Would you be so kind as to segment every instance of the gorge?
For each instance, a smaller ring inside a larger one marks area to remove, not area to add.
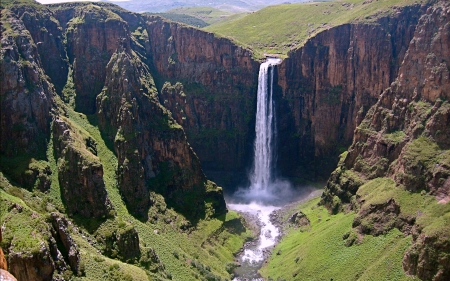
[[[382,0],[280,5],[284,8],[324,8],[318,15],[301,14],[289,24],[309,32],[302,42],[292,33],[288,49],[274,67],[265,62],[267,73],[258,78],[264,45],[242,43],[236,34],[211,33],[152,15],[133,13],[106,2],[41,5],[31,0],[1,1],[1,85],[0,200],[1,245],[10,271],[18,280],[230,280],[237,265],[235,258],[244,244],[255,238],[250,225],[225,202],[224,195],[255,200],[265,198],[271,206],[283,188],[291,189],[285,178],[296,188],[314,182],[327,182],[322,196],[277,216],[287,225],[279,230],[283,237],[259,272],[264,279],[307,280],[366,280],[377,272],[380,280],[396,276],[397,280],[446,280],[450,279],[449,180],[450,7],[448,1]],[[269,94],[273,108],[260,111],[259,94]],[[237,30],[250,40],[258,31],[251,23]],[[352,256],[359,248],[373,252],[373,259]],[[250,14],[249,18],[271,11],[277,16],[278,6]],[[258,83],[263,77],[273,82],[262,92]],[[386,255],[378,254],[380,249],[394,249]],[[317,255],[332,249],[336,251],[325,257]],[[314,267],[332,263],[325,271]],[[347,258],[333,258],[333,253],[340,253]],[[274,39],[267,43],[271,47],[279,43]],[[251,187],[247,193],[238,187]]]

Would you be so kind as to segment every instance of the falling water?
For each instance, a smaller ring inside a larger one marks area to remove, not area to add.
[[[262,265],[267,255],[267,250],[276,244],[276,240],[279,235],[279,229],[270,221],[270,214],[280,208],[273,205],[281,199],[279,196],[282,189],[287,186],[286,182],[276,180],[273,176],[274,167],[274,153],[276,146],[276,129],[275,110],[273,98],[274,65],[279,64],[282,60],[269,58],[266,62],[262,63],[259,70],[256,119],[255,130],[256,136],[254,146],[254,160],[253,167],[249,176],[250,182],[250,188],[238,191],[234,196],[236,200],[244,199],[245,204],[228,204],[231,209],[256,217],[259,222],[260,230],[259,239],[253,244],[247,246],[239,257],[241,267],[237,268],[235,272],[238,276],[233,281],[246,280],[263,280],[257,271]]]
[[[261,64],[259,72],[257,99],[257,108],[255,130],[256,136],[254,146],[254,160],[252,172],[250,178],[251,184],[250,189],[261,191],[267,191],[269,186],[273,181],[272,177],[273,169],[273,151],[275,139],[274,135],[276,131],[276,125],[274,120],[275,112],[273,97],[273,75],[274,65],[279,64],[282,60],[270,58],[267,61]]]

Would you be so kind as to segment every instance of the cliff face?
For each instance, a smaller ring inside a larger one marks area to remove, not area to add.
[[[165,108],[160,105],[156,96],[157,92],[148,68],[143,64],[137,56],[133,55],[130,47],[125,40],[122,45],[113,56],[106,69],[108,74],[104,91],[97,98],[99,122],[102,128],[109,133],[114,142],[115,150],[118,156],[118,182],[125,200],[131,211],[145,217],[150,203],[149,188],[163,194],[167,199],[169,204],[190,216],[202,210],[202,195],[205,191],[206,178],[201,170],[198,159],[187,143],[183,130],[171,117]],[[190,193],[200,196],[191,202],[185,202],[184,197],[188,197]]]
[[[74,128],[67,119],[54,118],[53,123],[53,137],[54,147],[58,160],[58,178],[61,189],[61,192],[66,203],[68,213],[72,215],[79,215],[87,219],[106,217],[112,209],[111,203],[107,195],[103,178],[103,167],[96,155],[97,154],[95,142],[91,137],[84,135],[80,128]]]
[[[278,67],[278,84],[281,88],[279,92],[278,111],[284,116],[279,119],[279,164],[284,174],[291,175],[305,174],[311,178],[327,176],[336,164],[337,155],[351,143],[354,130],[370,108],[377,100],[382,91],[387,88],[396,76],[409,42],[412,37],[419,15],[425,11],[417,5],[397,10],[394,17],[382,18],[372,23],[357,23],[340,26],[321,33],[311,39],[300,49],[290,53],[288,58]]]
[[[62,211],[93,233],[103,224],[116,224],[117,215],[107,190],[121,190],[114,203],[121,204],[124,199],[130,213],[145,220],[153,203],[157,201],[150,192],[160,197],[158,202],[164,202],[175,215],[170,220],[183,220],[184,231],[201,219],[223,214],[227,211],[221,189],[207,180],[201,169],[199,160],[187,141],[184,131],[172,118],[170,113],[159,103],[157,91],[148,66],[140,60],[146,50],[130,32],[142,24],[142,17],[120,10],[121,15],[130,20],[130,25],[107,5],[75,4],[62,5],[52,10],[39,5],[12,4],[11,8],[2,7],[0,68],[1,72],[1,153],[0,179],[2,198],[2,221],[6,231],[2,247],[5,251],[10,270],[19,280],[63,280],[71,275],[83,274],[80,252],[72,237],[72,223],[62,214],[49,212]],[[137,263],[141,255],[138,230],[129,223],[125,229],[120,228],[111,235],[96,233],[98,243],[79,235],[110,257]],[[116,163],[104,163],[99,155],[98,144],[99,139],[106,149],[113,149],[117,157]],[[75,111],[89,114],[87,121],[99,134],[89,133],[69,112],[79,117],[84,115]],[[112,173],[105,181],[105,164]],[[113,178],[116,166],[117,181]],[[104,143],[114,144],[108,148]]]
[[[120,38],[129,38],[130,36],[127,25],[120,17],[108,10],[94,5],[88,5],[88,6],[76,9],[73,17],[67,24],[67,51],[69,60],[72,64],[73,70],[73,82],[75,86],[75,109],[84,113],[89,114],[95,113],[96,96],[101,92],[106,78],[106,66],[109,61],[111,56],[118,46]]]
[[[253,60],[251,52],[235,45],[229,40],[216,37],[212,34],[176,24],[164,22],[160,19],[155,17],[147,20],[148,43],[146,47],[150,66],[158,73],[155,77],[159,85],[163,89],[160,98],[161,103],[170,110],[178,123],[183,125],[190,143],[200,158],[204,169],[210,171],[244,171],[250,162],[254,132],[254,122],[257,82],[259,63]],[[171,84],[178,82],[182,84],[182,91],[185,95],[180,100],[173,90],[169,90]],[[171,83],[163,86],[165,82]]]
[[[2,32],[1,44],[2,44],[0,63],[1,78],[0,82],[1,118],[0,128],[2,136],[0,143],[1,165],[3,169],[9,173],[12,179],[30,189],[37,183],[40,190],[47,190],[50,183],[48,165],[40,165],[38,161],[44,157],[41,152],[44,151],[50,132],[51,111],[53,104],[54,89],[52,84],[47,80],[42,69],[42,65],[36,45],[23,23],[10,11],[2,11],[3,23],[0,28]]]
[[[322,196],[322,203],[335,212],[348,204],[359,213],[353,224],[362,232],[378,235],[375,224],[387,231],[395,226],[407,234],[412,234],[414,245],[404,254],[403,267],[408,274],[415,275],[424,280],[447,280],[450,276],[448,260],[446,256],[449,252],[448,229],[440,222],[442,214],[447,212],[450,195],[449,180],[450,171],[449,160],[449,136],[450,106],[448,102],[450,86],[450,47],[449,3],[438,2],[421,16],[395,81],[380,96],[377,102],[368,112],[356,129],[352,144],[347,153],[342,155],[340,165],[333,173]],[[397,207],[396,212],[371,198],[366,192],[372,185],[379,186],[373,178],[386,177],[393,183],[381,193]],[[412,213],[399,194],[404,194],[407,190],[410,201],[419,193],[429,199],[425,205],[415,207]],[[383,222],[382,217],[390,219]],[[361,187],[367,180],[369,183]],[[434,225],[430,226],[432,220]]]
[[[69,4],[54,7],[53,11],[42,7],[19,5],[5,11],[2,41],[2,96],[2,132],[11,138],[2,138],[1,153],[6,157],[19,157],[24,171],[17,172],[17,165],[5,165],[13,179],[23,185],[32,188],[38,179],[39,188],[44,191],[50,187],[50,171],[44,151],[50,135],[50,122],[53,114],[58,115],[53,96],[56,92],[77,111],[89,114],[97,112],[104,133],[114,140],[119,162],[118,169],[118,183],[132,212],[145,216],[150,203],[148,189],[151,184],[170,201],[195,217],[195,207],[202,202],[202,196],[206,194],[206,179],[200,167],[198,159],[188,144],[184,132],[159,103],[153,79],[147,66],[139,60],[146,51],[135,36],[131,36],[130,27],[136,29],[145,22],[143,18],[110,5]],[[58,116],[53,122],[53,136],[55,155],[60,162],[58,177],[70,214],[78,214],[85,217],[105,217],[111,208],[104,185],[102,166],[96,156],[95,141],[70,125],[70,121]],[[192,205],[182,203],[189,189],[198,195]],[[87,200],[73,205],[76,196],[81,196]],[[39,153],[38,157],[21,157],[25,153]],[[116,51],[119,47],[127,52],[127,56],[121,56]],[[119,14],[131,21],[129,26]],[[97,102],[97,97],[105,86],[105,90]],[[219,209],[224,210],[223,198]],[[47,79],[46,74],[50,75],[51,83]],[[123,67],[125,72],[116,72]],[[142,202],[135,205],[134,200]],[[111,127],[119,130],[113,132]],[[90,208],[92,204],[97,208]]]
[[[11,11],[19,18],[31,36],[34,42],[40,58],[41,66],[58,93],[61,93],[67,79],[68,67],[66,60],[66,54],[63,43],[64,37],[63,31],[53,13],[47,9],[37,9],[32,7],[22,6],[12,8]]]

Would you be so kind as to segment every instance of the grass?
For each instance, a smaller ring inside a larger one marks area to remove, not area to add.
[[[0,2],[0,8],[5,7],[7,8],[14,5],[23,5],[37,7],[44,7],[40,4],[33,0],[3,0],[1,1]]]
[[[390,142],[394,144],[398,144],[401,143],[406,136],[405,132],[400,130],[399,131],[395,131],[391,133],[383,135],[383,138]]]
[[[272,252],[281,254],[273,255],[261,270],[262,276],[269,280],[377,280],[414,280],[404,274],[402,268],[402,259],[404,251],[411,245],[411,237],[406,237],[395,228],[385,235],[376,237],[365,235],[360,244],[347,247],[342,237],[351,230],[354,213],[330,215],[324,207],[317,205],[319,198],[315,198],[296,207],[295,210],[300,210],[307,215],[311,222],[311,230],[307,232],[301,232],[296,229],[288,229],[287,233]]]
[[[94,160],[102,163],[103,167],[105,187],[115,211],[108,219],[90,224],[77,223],[77,219],[71,218],[76,224],[77,229],[71,226],[69,230],[80,250],[84,269],[84,275],[73,280],[197,280],[204,278],[214,278],[229,279],[230,275],[226,265],[234,261],[234,255],[242,247],[245,242],[253,237],[253,233],[246,228],[242,218],[236,213],[231,211],[219,217],[200,220],[194,228],[184,216],[169,208],[161,195],[152,193],[153,204],[150,208],[149,213],[152,219],[148,221],[140,221],[128,213],[116,183],[116,168],[118,160],[112,149],[111,144],[106,143],[99,129],[96,116],[87,116],[77,112],[71,107],[63,104],[60,98],[56,96],[56,101],[65,117],[61,117],[70,125],[74,139],[72,145],[85,149],[84,144],[86,138],[91,138],[96,142],[97,157],[86,151]],[[0,174],[0,195],[1,205],[0,222],[5,227],[3,249],[11,248],[5,244],[14,243],[16,249],[25,252],[36,252],[43,243],[47,244],[49,234],[46,219],[50,213],[55,211],[64,212],[59,183],[57,161],[53,145],[53,138],[51,137],[44,155],[46,159],[40,160],[32,165],[44,164],[50,167],[52,183],[46,194],[34,189],[29,191],[18,186],[13,185],[8,178]],[[141,253],[154,252],[160,265],[156,271],[153,263],[140,263],[139,258],[132,264],[127,264],[115,259],[109,258],[101,254],[103,247],[96,238],[116,230],[122,232],[133,227],[138,231]],[[23,207],[23,211],[19,213],[8,207],[15,203]]]
[[[202,22],[204,24],[199,27],[205,27],[209,25],[236,19],[246,15],[243,13],[236,14],[231,12],[225,11],[210,7],[179,7],[167,11],[160,15],[174,21],[178,21],[196,26],[198,25],[188,22],[184,21],[184,16],[187,20],[191,19],[195,19]]]
[[[317,205],[319,199],[315,198],[285,213],[283,219],[287,220],[290,214],[300,210],[307,215],[311,222],[311,228],[307,233],[293,228],[286,228],[287,233],[272,252],[281,254],[272,255],[267,263],[261,270],[262,275],[270,280],[290,280],[294,279],[309,280],[372,280],[413,280],[404,274],[402,267],[402,261],[405,251],[410,247],[412,240],[411,236],[406,236],[395,228],[383,235],[375,237],[370,235],[360,236],[352,228],[355,213],[330,215],[327,209]],[[425,235],[435,237],[442,242],[450,238],[450,204],[438,204],[436,198],[424,192],[414,193],[407,191],[402,185],[398,186],[391,178],[378,178],[367,182],[358,189],[357,196],[362,203],[361,210],[367,209],[372,205],[382,204],[392,198],[400,206],[401,216],[417,216],[416,224],[420,227]],[[344,235],[360,240],[355,244],[349,247],[345,245]]]
[[[441,239],[450,238],[450,204],[438,204],[435,197],[423,192],[409,192],[401,185],[397,186],[393,180],[389,178],[379,178],[370,181],[361,186],[356,194],[365,200],[361,208],[366,208],[370,205],[381,204],[392,198],[401,206],[401,214],[406,215],[417,216],[417,224],[423,228],[423,232],[429,235],[439,235]]]
[[[6,248],[5,245],[10,246],[10,249],[17,253],[18,252],[32,253],[39,252],[40,246],[40,241],[46,241],[48,238],[48,234],[47,227],[45,223],[45,216],[34,211],[20,198],[3,191],[6,184],[3,174],[0,174],[1,179],[0,200],[2,207],[4,208],[0,214],[0,221],[5,228],[3,231],[3,237],[2,248]],[[7,190],[17,195],[14,188],[10,186]],[[25,199],[24,193],[21,197]]]
[[[303,46],[307,39],[323,31],[346,23],[355,22],[372,23],[378,18],[395,12],[394,7],[409,5],[416,3],[422,3],[425,1],[407,0],[382,0],[369,2],[362,0],[348,0],[341,1],[278,5],[265,8],[241,18],[228,22],[213,24],[205,28],[206,30],[231,39],[238,44],[249,47],[259,54],[268,53],[276,53],[286,56],[290,50],[293,50]]]

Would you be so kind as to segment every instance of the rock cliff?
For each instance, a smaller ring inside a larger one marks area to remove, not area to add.
[[[90,137],[84,134],[82,130],[70,124],[70,121],[58,118],[55,118],[53,122],[53,137],[54,147],[58,160],[58,178],[64,200],[69,214],[74,215],[79,215],[85,218],[105,218],[113,208],[105,190],[105,184],[103,180],[103,167],[96,155],[95,141]]]
[[[186,132],[190,143],[201,160],[203,168],[208,171],[243,171],[249,166],[252,155],[252,143],[254,136],[254,122],[257,82],[259,63],[253,59],[250,51],[237,46],[227,39],[217,37],[212,34],[178,24],[165,22],[161,19],[156,17],[150,17],[145,27],[148,34],[148,42],[146,46],[150,67],[156,71],[155,77],[158,87],[162,89],[160,97],[161,103],[170,110],[178,123],[182,125]],[[177,83],[183,84],[175,89],[168,89]],[[184,96],[179,98],[182,91]]]
[[[63,280],[84,273],[83,253],[75,242],[71,221],[65,217],[64,212],[80,226],[100,237],[96,232],[102,225],[115,222],[118,216],[107,192],[117,188],[121,194],[113,201],[122,207],[121,195],[128,208],[119,207],[122,213],[129,212],[145,221],[149,209],[154,201],[149,191],[165,196],[163,200],[174,214],[170,221],[183,220],[184,231],[201,219],[207,219],[227,212],[221,188],[206,179],[196,155],[188,143],[184,131],[159,102],[158,93],[148,66],[144,63],[146,51],[131,32],[145,24],[144,17],[127,12],[109,4],[66,4],[50,9],[36,3],[8,3],[1,7],[1,54],[0,59],[1,81],[1,125],[0,168],[2,228],[6,237],[2,244],[11,272],[20,280]],[[141,254],[138,230],[126,222],[126,229],[119,228],[110,239],[93,240],[75,229],[77,237],[84,247],[97,247],[99,252],[116,259],[138,264]],[[110,175],[105,181],[104,162],[99,154],[98,141],[113,145],[102,149],[111,149],[117,154],[116,163],[107,163],[109,171],[116,169],[117,179]],[[99,134],[93,135],[69,115],[69,111],[79,117],[86,113]],[[152,273],[165,274],[162,262],[157,259],[158,266]],[[147,260],[143,257],[143,267],[153,268],[153,258]]]
[[[40,152],[44,151],[50,132],[51,110],[53,106],[54,88],[45,75],[36,45],[22,21],[10,10],[2,10],[1,41],[2,46],[0,64],[1,77],[0,84],[1,106],[0,110],[1,116],[0,126],[2,137],[0,143],[1,165],[8,172],[12,179],[28,188],[32,188],[40,177],[42,179],[40,188],[45,190],[49,184],[47,165],[38,162],[45,157]]]
[[[424,280],[447,280],[450,275],[448,260],[449,247],[448,232],[443,224],[435,222],[433,228],[428,224],[440,216],[436,212],[445,212],[450,193],[448,178],[450,174],[449,157],[448,129],[450,109],[448,101],[450,90],[450,24],[450,5],[441,0],[428,9],[420,18],[403,60],[396,79],[380,96],[376,104],[369,109],[365,117],[356,129],[352,144],[347,153],[343,154],[339,166],[333,173],[322,196],[322,203],[335,212],[348,206],[359,211],[353,225],[365,233],[378,235],[394,227],[398,228],[406,234],[412,234],[414,245],[404,254],[403,267],[408,274],[415,275]],[[411,201],[418,192],[423,196],[431,195],[435,198],[421,207],[417,206],[412,213],[400,195],[406,192]],[[377,186],[375,190],[383,188],[382,196],[386,197],[386,203],[382,203],[365,193],[371,186]],[[392,182],[386,185],[377,178],[386,176]],[[435,212],[426,208],[433,205]],[[359,186],[369,181],[363,188]]]
[[[157,99],[157,91],[148,68],[132,51],[128,41],[124,40],[112,57],[106,68],[108,74],[104,90],[97,98],[99,124],[114,142],[115,150],[118,156],[118,183],[126,203],[133,212],[141,216],[146,216],[150,202],[149,189],[164,195],[169,205],[192,217],[197,217],[196,213],[204,211],[202,204],[206,189],[206,179],[200,167],[200,162],[192,149],[188,144],[182,127],[175,122],[168,111],[162,107]]]
[[[221,189],[207,179],[204,173],[244,171],[251,164],[258,66],[251,51],[235,45],[229,40],[189,27],[167,22],[158,17],[131,13],[110,4],[75,3],[46,6],[15,3],[11,8],[2,8],[0,68],[1,122],[1,157],[1,192],[6,194],[5,237],[4,247],[12,273],[20,280],[49,280],[61,277],[67,271],[77,275],[83,274],[82,253],[75,241],[90,251],[123,261],[142,265],[148,274],[167,274],[162,261],[167,260],[184,264],[187,253],[168,254],[140,243],[140,239],[157,243],[168,241],[138,231],[154,224],[161,228],[161,233],[170,229],[189,232],[199,219],[225,214],[226,208]],[[412,236],[413,244],[403,258],[405,272],[425,280],[448,280],[449,254],[447,205],[450,199],[449,123],[450,119],[449,34],[449,4],[437,1],[433,7],[416,5],[395,9],[394,14],[368,23],[357,22],[332,28],[308,40],[302,48],[293,51],[277,68],[275,79],[278,131],[278,163],[282,175],[314,179],[327,176],[337,161],[337,155],[351,144],[328,181],[321,203],[334,212],[352,209],[358,213],[352,225],[360,234],[380,235],[395,227]],[[78,232],[74,239],[70,220],[63,213],[85,224],[89,234]],[[407,195],[435,209],[413,210],[405,201]],[[308,227],[309,219],[300,215],[292,221]],[[131,223],[136,217],[140,220],[137,228]],[[75,115],[87,122],[70,120]],[[119,226],[110,232],[105,225]],[[117,223],[121,215],[129,221]],[[5,185],[10,182],[26,189]]]
[[[116,14],[101,6],[93,5],[76,5],[63,8],[57,10],[55,16],[65,23],[65,34],[67,42],[66,46],[68,60],[72,67],[72,78],[75,86],[74,101],[76,110],[88,114],[93,114],[96,110],[95,106],[96,96],[102,91],[106,76],[106,66],[109,61],[111,56],[118,46],[118,38],[130,38],[128,27],[125,21]]]
[[[354,130],[372,105],[376,103],[378,97],[395,79],[409,43],[412,38],[419,16],[424,12],[425,7],[416,5],[398,9],[394,16],[381,18],[371,23],[355,23],[342,25],[325,31],[310,39],[300,49],[290,52],[288,57],[278,68],[279,101],[277,111],[283,113],[279,120],[279,164],[283,174],[295,176],[302,174],[311,179],[325,177],[333,170],[337,162],[337,156],[351,144]]]

